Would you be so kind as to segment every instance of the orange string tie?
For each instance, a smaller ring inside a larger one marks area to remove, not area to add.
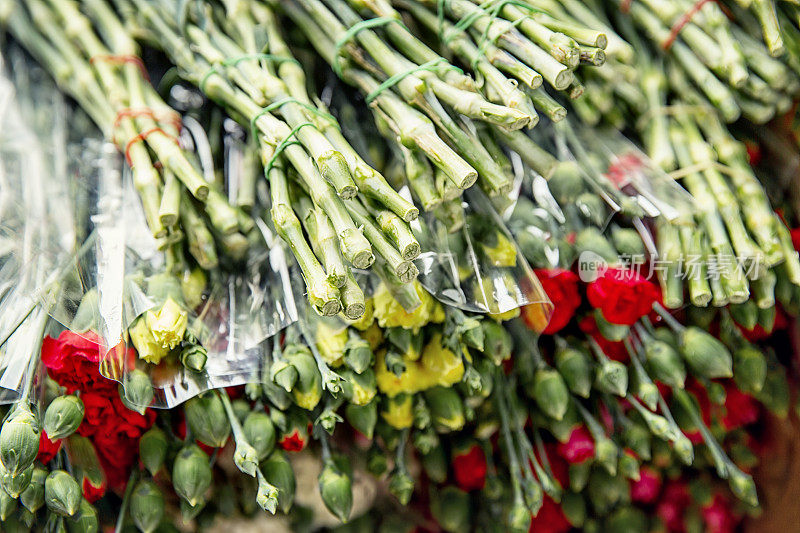
[[[146,81],[150,82],[149,75],[141,58],[134,55],[125,55],[104,54],[93,56],[88,60],[92,64],[100,60],[118,64],[131,63],[135,64],[141,72],[142,76]]]
[[[171,122],[174,128],[180,133],[182,129],[182,122],[179,114],[173,111],[165,111],[160,118],[159,118],[154,110],[150,108],[122,108],[117,114],[112,126],[112,131],[116,131],[119,126],[122,119],[127,118],[131,118],[141,116],[146,116],[157,122]],[[112,141],[116,144],[116,142],[112,137]]]
[[[146,140],[149,135],[156,132],[159,132],[170,138],[179,146],[180,146],[178,139],[168,134],[161,127],[155,127],[138,134],[129,140],[125,147],[124,152],[126,161],[130,167],[133,167],[130,156],[130,149],[135,143]]]
[[[682,30],[700,10],[703,6],[711,0],[698,0],[693,6],[680,17],[673,25],[670,31],[670,35],[661,43],[661,48],[665,51],[669,51]],[[719,0],[715,0],[720,6],[722,5]],[[725,14],[730,17],[730,12]]]

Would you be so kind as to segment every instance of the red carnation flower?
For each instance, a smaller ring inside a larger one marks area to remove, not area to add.
[[[467,449],[454,453],[452,461],[453,470],[456,483],[463,491],[482,490],[485,484],[487,468],[486,459],[483,450],[476,444],[474,444]]]
[[[574,315],[581,302],[578,286],[578,277],[571,271],[559,268],[551,269],[536,269],[535,273],[539,280],[543,289],[554,306],[552,314],[546,327],[542,333],[551,335],[559,331],[567,325]],[[528,323],[528,313],[523,311],[523,317]],[[529,323],[529,327],[534,326]]]
[[[706,527],[707,533],[732,533],[736,530],[737,522],[726,499],[720,494],[716,494],[711,504],[704,507],[701,511]]]
[[[683,482],[674,481],[666,485],[661,497],[661,501],[657,504],[656,511],[657,516],[663,521],[668,530],[674,532],[685,531],[684,522],[684,517],[686,509],[691,502],[691,498],[689,494],[688,489]]]
[[[651,504],[658,498],[661,488],[661,476],[657,471],[647,466],[640,467],[640,479],[637,481],[632,481],[630,485],[630,495],[633,502],[645,504]]]
[[[42,361],[48,370],[50,377],[66,388],[71,393],[77,390],[90,390],[110,392],[116,389],[117,383],[102,376],[99,372],[99,363],[101,359],[101,338],[95,333],[90,331],[80,335],[65,329],[57,339],[47,336],[43,341],[41,355]]]
[[[572,430],[567,441],[563,443],[559,443],[557,447],[557,453],[566,460],[569,464],[577,464],[594,457],[595,452],[594,441],[585,426],[579,425]]]
[[[295,430],[294,432],[288,435],[283,436],[279,442],[279,446],[283,449],[287,451],[300,451],[304,449],[306,443],[306,439],[300,434],[299,430]]]
[[[107,488],[106,484],[102,483],[99,487],[92,484],[90,480],[84,476],[82,486],[83,495],[89,503],[94,503],[105,495]]]
[[[628,269],[620,269],[612,267],[602,271],[597,279],[589,284],[587,290],[587,297],[592,306],[600,309],[605,319],[610,322],[616,324],[631,325],[643,316],[649,313],[654,302],[658,301],[660,297],[660,292],[656,285],[648,281],[638,273]]]
[[[735,429],[745,425],[750,424],[758,420],[758,416],[760,411],[757,403],[752,397],[742,392],[734,386],[726,386],[726,392],[725,407],[726,413],[722,420],[724,427],[728,430]]]
[[[543,504],[538,513],[532,518],[528,533],[540,532],[553,533],[567,533],[573,528],[567,520],[563,512],[561,505],[555,503],[549,496],[545,495],[543,500]]]
[[[43,429],[40,434],[39,451],[38,450],[37,460],[43,464],[46,464],[50,462],[60,450],[62,443],[60,439],[53,441],[50,440],[46,432]]]

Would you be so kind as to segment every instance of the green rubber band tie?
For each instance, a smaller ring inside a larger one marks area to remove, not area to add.
[[[326,112],[320,110],[313,106],[298,100],[295,98],[290,96],[279,100],[263,108],[255,115],[251,118],[250,123],[251,132],[254,138],[257,136],[257,130],[256,121],[262,116],[288,103],[293,103],[320,117],[329,121],[338,129],[340,129],[338,122],[334,116]]]
[[[265,167],[265,175],[268,175],[279,155],[289,146],[295,144],[301,144],[296,139],[296,135],[300,129],[306,126],[310,126],[314,127],[314,124],[310,122],[304,122],[294,127],[282,142],[276,147],[275,151]]]
[[[226,59],[219,63],[211,66],[202,77],[197,87],[205,94],[205,86],[210,76],[214,74],[218,74],[220,67],[229,66],[236,66],[242,61],[255,59],[271,61],[276,63],[289,62],[295,63],[299,66],[301,66],[299,62],[294,58],[263,53],[256,54],[246,54]]]
[[[407,77],[419,71],[433,71],[436,66],[441,62],[446,61],[442,56],[403,72],[398,73],[390,77],[383,82],[376,88],[368,94],[365,98],[366,103],[370,103],[378,96],[386,90],[389,89],[400,82]],[[457,67],[450,65],[452,69],[460,71]]]
[[[333,69],[338,76],[342,77],[341,66],[339,60],[341,53],[343,47],[361,31],[372,28],[387,25],[394,22],[399,24],[405,28],[405,25],[398,18],[384,16],[370,19],[366,19],[359,22],[348,28],[344,34],[336,41],[334,53]]]

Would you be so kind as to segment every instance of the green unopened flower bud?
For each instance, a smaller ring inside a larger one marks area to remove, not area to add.
[[[270,369],[270,374],[272,381],[280,386],[287,392],[291,392],[298,378],[298,373],[294,366],[282,359],[273,362]]]
[[[264,510],[274,515],[276,513],[279,502],[279,489],[270,483],[266,479],[260,471],[257,471],[258,485],[256,499],[256,503]]]
[[[243,439],[237,439],[234,454],[234,463],[240,471],[255,478],[259,460],[258,452],[250,443]]]
[[[12,476],[16,476],[27,469],[33,462],[38,454],[39,444],[39,425],[37,417],[28,407],[18,403],[0,428],[0,460],[5,468]]]
[[[224,406],[218,395],[212,392],[193,397],[183,405],[187,424],[193,435],[202,443],[214,447],[223,447],[227,441],[230,433],[230,427]]]
[[[287,349],[284,355],[285,360],[293,366],[297,372],[297,380],[291,390],[292,397],[297,405],[303,409],[310,410],[317,406],[322,396],[322,376],[315,360],[313,356],[307,348],[303,347],[299,347],[293,350]]]
[[[608,217],[608,209],[599,195],[593,192],[587,192],[582,193],[576,198],[575,203],[582,215],[590,222],[599,227],[603,225]]]
[[[606,239],[598,228],[594,227],[588,227],[576,233],[575,243],[575,247],[579,254],[586,252],[592,252],[598,255],[610,264],[616,263],[618,259],[618,254],[611,243]]]
[[[344,397],[350,402],[357,405],[365,405],[371,402],[377,393],[377,383],[375,374],[372,369],[368,369],[359,374],[348,368],[344,368],[338,371],[344,380],[342,383],[342,389]]]
[[[414,483],[413,479],[406,470],[398,470],[390,477],[389,488],[390,492],[397,498],[401,505],[405,505],[410,501],[414,488]]]
[[[639,410],[639,411],[652,434],[664,440],[671,440],[673,433],[672,428],[666,418],[651,412],[642,407]]]
[[[652,381],[638,381],[636,388],[636,395],[649,409],[656,409],[660,395],[658,388]]]
[[[262,472],[266,480],[272,485],[278,488],[278,501],[279,507],[284,513],[288,513],[292,506],[296,487],[296,480],[291,465],[287,459],[285,453],[275,450],[266,461],[262,463]]]
[[[787,416],[790,403],[790,394],[789,387],[785,372],[782,366],[776,365],[776,367],[769,370],[761,391],[756,394],[756,398],[778,417],[783,418]]]
[[[523,478],[521,481],[521,485],[524,501],[531,514],[536,515],[543,505],[543,492],[541,487],[535,479],[531,478]]]
[[[541,368],[535,372],[531,393],[539,408],[550,417],[558,420],[562,420],[569,404],[570,400],[570,395],[567,386],[562,377],[557,371],[551,368]]]
[[[164,514],[165,504],[163,494],[156,484],[148,480],[142,480],[135,487],[130,497],[129,507],[132,520],[142,533],[151,533],[156,530],[162,519]]]
[[[188,315],[185,309],[171,297],[168,296],[161,308],[156,311],[149,311],[145,314],[147,325],[156,341],[164,348],[168,350],[172,350],[180,343],[184,336],[188,323]]]
[[[597,370],[595,384],[600,391],[623,397],[627,394],[628,378],[627,368],[621,363],[617,361],[606,359],[601,364]]]
[[[414,400],[413,405],[413,423],[416,428],[421,429],[426,429],[430,427],[431,423],[431,415],[426,402],[423,397],[418,395]]]
[[[463,403],[462,399],[454,389],[437,386],[426,391],[424,395],[430,411],[433,422],[437,427],[447,431],[455,431],[459,430],[464,426],[465,422]]]
[[[592,382],[592,366],[588,356],[582,351],[567,347],[556,351],[555,358],[555,364],[557,369],[572,392],[577,395],[584,398],[588,398],[590,394]]]
[[[378,401],[373,401],[368,404],[361,406],[362,405],[348,404],[345,408],[345,417],[350,425],[369,439],[373,438],[374,431],[378,418],[377,405]]]
[[[351,512],[353,503],[352,492],[352,483],[350,477],[337,466],[334,461],[328,460],[324,466],[318,478],[318,483],[321,497],[327,509],[335,516],[343,522],[347,521]]]
[[[276,434],[274,426],[271,419],[266,413],[258,411],[253,411],[248,414],[244,421],[242,428],[246,439],[256,450],[259,462],[263,460],[274,450],[276,439]]]
[[[589,499],[597,514],[602,516],[627,497],[629,493],[629,482],[623,477],[618,477],[610,473],[603,469],[594,469],[590,477],[587,489]]]
[[[394,349],[389,349],[384,356],[384,363],[389,371],[399,378],[406,372],[406,362],[402,353]]]
[[[596,461],[600,464],[612,475],[616,475],[619,450],[615,443],[610,439],[606,437],[603,437],[595,442],[595,451]]]
[[[730,304],[728,307],[731,316],[735,322],[747,330],[752,330],[758,322],[758,307],[755,301],[751,299],[747,299],[745,302],[737,304]]]
[[[460,338],[466,345],[479,351],[484,351],[484,340],[485,334],[480,320],[468,316],[458,327],[458,330]]]
[[[181,500],[180,505],[181,517],[184,522],[189,522],[195,519],[204,509],[206,504],[205,500],[201,500],[195,505],[191,505],[185,500]]]
[[[139,441],[139,456],[146,469],[153,475],[160,470],[164,463],[166,456],[168,447],[168,443],[166,435],[162,430],[154,426],[142,435]]]
[[[163,346],[156,340],[148,325],[145,317],[138,317],[128,329],[129,337],[137,352],[140,359],[152,364],[159,364],[163,358],[169,354],[169,350]]]
[[[440,440],[435,431],[431,428],[426,428],[426,429],[414,432],[412,436],[414,447],[420,453],[424,455],[430,453],[432,450],[440,445]]]
[[[570,487],[572,491],[580,493],[586,487],[592,468],[592,461],[583,461],[582,463],[570,464],[568,470]]]
[[[694,458],[694,451],[692,443],[688,437],[678,430],[673,436],[673,448],[675,453],[682,462],[686,465],[692,465]]]
[[[428,449],[420,458],[425,472],[430,480],[436,483],[442,483],[447,480],[448,472],[448,460],[442,446],[437,446]]]
[[[34,467],[30,482],[20,496],[20,501],[25,508],[34,513],[44,505],[44,490],[45,480],[49,472],[42,467]]]
[[[527,506],[521,501],[517,502],[514,502],[507,515],[507,519],[509,531],[516,533],[528,532],[531,520],[531,514]]]
[[[154,395],[151,381],[147,374],[143,371],[139,369],[133,369],[124,376],[121,387],[120,396],[126,406],[130,409],[143,414],[148,406],[152,403]]]
[[[182,347],[180,354],[180,361],[183,366],[188,369],[197,372],[202,372],[205,368],[207,361],[207,350],[201,345],[194,343],[189,343]]]
[[[713,381],[708,381],[705,385],[709,400],[712,404],[719,405],[724,405],[727,397],[727,392],[724,385],[720,383]]]
[[[624,477],[633,481],[639,481],[640,477],[639,468],[639,463],[634,456],[624,451],[620,456],[619,461],[619,471]]]
[[[585,186],[581,170],[577,162],[573,161],[560,161],[547,183],[550,192],[560,205],[565,205],[573,202],[578,195],[585,190]]]
[[[571,526],[575,528],[581,528],[586,518],[586,505],[583,495],[573,492],[567,492],[562,496],[561,507],[565,517]]]
[[[755,394],[761,391],[766,380],[767,372],[767,363],[763,353],[753,346],[745,346],[735,351],[733,355],[734,375],[734,380],[738,388],[742,391],[749,394]]]
[[[758,313],[758,323],[766,333],[771,334],[774,328],[777,315],[777,309],[774,305],[766,308],[759,308]]]
[[[273,412],[282,412],[278,410],[287,410],[292,404],[292,400],[288,392],[280,386],[271,380],[262,382],[262,387],[263,393],[272,405],[278,408]]]
[[[67,395],[57,397],[51,402],[46,411],[43,423],[43,429],[47,434],[49,439],[53,441],[64,438],[72,434],[78,427],[82,421],[84,416],[84,408],[83,403],[76,395]]]
[[[673,387],[683,388],[686,377],[686,369],[678,351],[669,344],[663,341],[655,339],[650,339],[645,343],[645,356],[647,363],[647,367],[654,379]]]
[[[345,351],[344,360],[346,365],[358,374],[364,372],[371,365],[373,352],[368,342],[350,330],[350,336],[345,347]]]
[[[366,465],[368,471],[375,477],[379,477],[387,471],[388,467],[388,461],[386,455],[377,445],[373,444],[367,452]]]
[[[743,472],[730,463],[727,468],[729,485],[732,491],[739,499],[753,507],[758,507],[758,499],[756,486],[753,480],[752,476]]]
[[[231,407],[235,417],[237,421],[241,424],[250,412],[250,404],[245,398],[239,398],[234,400],[230,401]]]
[[[603,315],[601,309],[595,309],[593,313],[598,330],[604,338],[610,341],[618,342],[623,340],[628,336],[630,329],[627,325],[623,325],[613,324],[607,321]]]
[[[512,340],[509,333],[503,325],[493,320],[481,320],[480,323],[483,330],[484,338],[484,348],[483,353],[492,359],[495,365],[499,365],[511,356],[512,344]]]
[[[72,516],[77,512],[81,502],[82,496],[82,491],[75,479],[68,473],[62,470],[55,470],[48,475],[45,481],[45,502],[49,510],[62,516]]]
[[[626,533],[634,531],[648,531],[648,518],[641,510],[630,506],[617,509],[606,520],[602,530],[605,533]]]
[[[77,513],[73,516],[65,520],[69,533],[97,533],[99,530],[99,521],[97,511],[85,498],[82,498]]]
[[[2,489],[14,498],[19,497],[22,492],[27,488],[31,481],[34,469],[34,465],[31,465],[26,469],[15,476],[12,476],[0,463],[0,485],[2,485]]]
[[[444,531],[453,532],[461,532],[471,530],[470,508],[471,508],[469,493],[452,486],[448,486],[433,495],[431,506],[431,512],[437,523]]]
[[[694,326],[689,326],[681,333],[680,346],[682,354],[690,368],[696,375],[710,379],[717,378],[726,378],[732,376],[732,356],[723,343],[704,331]]]
[[[211,485],[212,477],[212,472],[208,457],[197,445],[191,444],[183,448],[177,455],[173,465],[172,481],[176,493],[193,507],[202,502],[205,493]]]
[[[3,490],[0,490],[0,521],[5,522],[12,514],[17,508],[17,500],[11,496]]]
[[[644,427],[638,424],[630,424],[623,432],[622,436],[624,444],[631,449],[641,458],[647,462],[651,457],[650,432]]]
[[[645,248],[641,237],[635,229],[629,228],[614,227],[612,230],[612,241],[618,252],[622,256],[632,260],[638,259],[643,260],[645,255]]]

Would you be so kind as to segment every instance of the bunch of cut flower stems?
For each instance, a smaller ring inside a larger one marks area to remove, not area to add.
[[[218,249],[236,260],[246,253],[248,244],[244,234],[254,227],[252,221],[242,212],[231,205],[216,184],[208,182],[199,170],[192,153],[182,148],[179,140],[181,117],[161,99],[149,82],[134,42],[124,33],[96,31],[74,2],[35,1],[11,4],[5,14],[3,22],[13,35],[53,75],[60,87],[77,101],[102,131],[124,154],[131,171],[134,185],[140,196],[149,228],[162,250],[174,251],[185,242],[192,257],[203,269],[210,270],[218,266]],[[104,12],[102,3],[90,1],[82,4],[87,13]]]
[[[209,5],[188,11],[184,27],[176,26],[173,4],[137,1],[117,3],[121,13],[168,53],[182,75],[251,130],[257,139],[270,191],[272,221],[277,231],[289,245],[304,274],[310,302],[322,315],[332,315],[342,311],[347,318],[356,319],[364,312],[364,296],[350,268],[369,269],[374,263],[379,275],[397,285],[408,285],[419,273],[413,262],[421,250],[407,223],[418,217],[419,210],[391,187],[380,173],[366,163],[343,136],[335,118],[329,114],[322,103],[308,95],[304,71],[292,56],[279,31],[277,20],[269,9],[254,2],[229,2],[223,7]],[[100,24],[122,28],[120,20],[109,11]],[[248,198],[257,184],[253,182],[243,184]]]

